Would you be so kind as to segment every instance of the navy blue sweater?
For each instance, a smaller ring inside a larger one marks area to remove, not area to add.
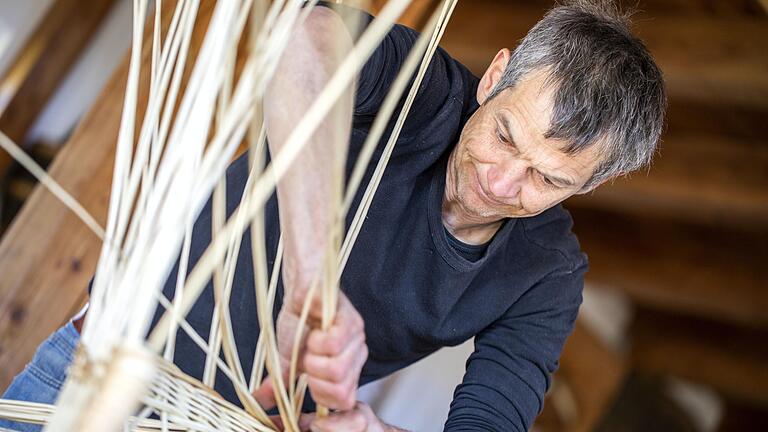
[[[463,382],[456,388],[445,431],[470,430],[513,431],[527,430],[540,410],[565,339],[571,331],[581,299],[586,260],[571,230],[571,218],[559,205],[535,217],[508,220],[484,249],[470,258],[449,239],[440,220],[447,158],[458,139],[464,124],[478,107],[475,96],[478,81],[467,69],[439,49],[431,65],[378,190],[341,281],[341,287],[363,317],[370,354],[361,374],[361,384],[376,380],[409,365],[445,346],[455,346],[475,336],[475,350],[468,360]],[[366,65],[359,80],[347,175],[356,159],[373,118],[417,34],[408,28],[396,26]],[[258,333],[250,251],[250,235],[246,232],[240,253],[230,305],[236,340],[245,370],[250,370]],[[175,362],[188,374],[202,376],[204,355],[185,334],[178,334]],[[241,156],[228,170],[228,212],[235,210],[247,177],[247,160]],[[210,285],[187,318],[202,335],[207,336],[213,307],[213,295]],[[210,205],[203,210],[195,225],[191,262],[197,261],[210,241]],[[271,267],[280,231],[275,196],[266,206],[267,242]],[[226,399],[237,401],[232,387],[220,373],[215,387]],[[369,178],[384,146],[382,141],[365,178]],[[172,296],[175,270],[165,290]],[[282,288],[280,284],[275,312],[281,306]],[[357,207],[363,187],[352,208]]]

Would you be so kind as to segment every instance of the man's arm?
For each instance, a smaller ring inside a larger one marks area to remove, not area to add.
[[[283,274],[285,293],[277,324],[278,347],[285,379],[302,307],[312,283],[319,279],[329,248],[336,210],[335,200],[340,202],[346,151],[350,134],[354,92],[351,85],[315,132],[277,187],[281,228],[285,247]],[[336,13],[326,8],[315,8],[293,34],[282,56],[264,99],[265,123],[271,154],[278,155],[297,123],[313,104],[352,46],[351,37],[344,23]],[[319,294],[314,296],[309,315],[311,333],[301,341],[299,371],[307,373],[310,392],[316,402],[333,409],[347,410],[353,408],[360,371],[367,357],[363,320],[342,292],[338,294],[338,313],[327,331],[317,328],[323,312]],[[265,407],[274,406],[274,395],[269,378],[253,395]]]
[[[287,307],[300,309],[307,290],[321,269],[329,240],[334,213],[332,196],[336,174],[341,176],[350,133],[353,104],[353,89],[349,88],[310,139],[305,148],[279,183],[277,189],[281,228],[285,244],[284,278],[287,294],[285,301]],[[340,17],[330,9],[317,7],[294,33],[280,61],[265,95],[264,106],[267,135],[271,153],[277,155],[296,125],[318,96],[352,45],[351,37]]]
[[[586,263],[571,271],[554,273],[526,292],[503,317],[477,335],[475,339],[475,350],[467,362],[467,369],[462,383],[457,387],[444,431],[465,430],[512,431],[524,432],[530,429],[537,415],[542,411],[545,394],[551,383],[551,376],[557,369],[564,342],[572,330],[579,309]]]

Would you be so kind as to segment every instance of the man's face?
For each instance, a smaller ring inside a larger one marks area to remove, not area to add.
[[[485,96],[495,84],[493,77],[489,80],[490,67],[478,89],[478,100],[482,105],[465,125],[458,144],[450,158],[446,183],[446,198],[454,200],[468,217],[479,222],[490,222],[509,217],[526,217],[536,215],[580,191],[592,175],[598,163],[599,145],[591,146],[575,154],[568,154],[563,151],[566,142],[544,137],[550,126],[553,90],[543,86],[546,77],[544,73],[531,73],[515,86],[502,92],[485,104]]]

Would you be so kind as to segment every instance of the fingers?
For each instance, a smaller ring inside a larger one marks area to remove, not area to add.
[[[286,298],[286,307],[298,316],[302,311],[306,300],[309,301],[308,320],[312,327],[319,325],[323,315],[323,297],[320,289],[317,286],[311,298],[307,299],[310,292],[308,287],[304,289],[296,287],[298,288],[291,289]]]
[[[304,357],[304,371],[311,377],[338,383],[344,381],[347,376],[357,376],[366,360],[368,352],[363,335],[357,335],[354,340],[347,342],[347,346],[340,353],[333,355],[324,355],[310,349]],[[326,349],[325,352],[330,351]]]
[[[276,406],[276,401],[274,393],[274,388],[272,382],[271,377],[267,376],[262,383],[253,393],[254,398],[265,411],[268,411]]]
[[[321,356],[307,355],[306,362],[309,388],[315,401],[332,409],[345,410],[352,409],[355,404],[360,371],[367,358],[367,347],[363,344],[359,347],[354,344],[340,356],[333,358]]]
[[[309,293],[310,289],[293,288],[290,291],[286,298],[284,306],[298,317],[301,313],[305,302]],[[323,318],[323,299],[320,290],[316,289],[312,297],[309,301],[308,321],[311,327],[317,327]],[[345,312],[359,315],[354,307],[342,291],[339,291],[337,298],[337,304],[335,307],[337,314]]]
[[[345,412],[337,412],[322,418],[315,418],[311,425],[311,431],[316,432],[338,432],[342,431],[349,432],[363,432],[367,430],[368,426],[368,421],[365,414],[356,409]]]
[[[269,416],[269,418],[273,423],[278,431],[283,431],[285,428],[284,424],[281,417],[278,415],[271,415],[273,416]]]
[[[311,430],[311,425],[313,421],[317,418],[315,413],[310,413],[306,414],[301,414],[299,420],[299,431],[306,432]]]
[[[364,323],[361,316],[347,299],[344,297],[340,298],[339,307],[336,316],[332,325],[327,331],[315,330],[311,332],[307,340],[307,347],[310,352],[321,355],[334,356],[338,355],[353,341],[358,337],[364,337]]]
[[[281,310],[278,316],[276,333],[277,333],[278,350],[280,357],[281,367],[286,368],[290,364],[296,332],[299,331],[299,325],[300,317],[289,310]],[[300,328],[303,337],[299,339],[299,370],[301,370],[302,353],[304,352],[306,341],[306,335],[309,328],[305,325]]]
[[[340,297],[339,308],[334,323],[327,331],[313,330],[308,337],[306,353],[303,358],[303,370],[307,374],[309,387],[313,397],[317,403],[333,409],[348,410],[354,407],[358,382],[361,370],[367,359],[368,351],[365,341],[365,335],[363,321],[359,314],[345,297]]]

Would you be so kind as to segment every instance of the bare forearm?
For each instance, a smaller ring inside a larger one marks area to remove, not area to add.
[[[353,106],[353,91],[351,87],[343,96],[310,139],[306,146],[278,185],[277,193],[280,206],[280,220],[285,243],[285,258],[284,277],[287,290],[306,291],[321,267],[330,237],[334,214],[334,194],[339,192],[350,131]],[[286,140],[328,81],[353,42],[343,22],[335,13],[324,8],[316,8],[292,39],[281,60],[265,96],[264,108],[268,138],[272,155],[278,154]]]

